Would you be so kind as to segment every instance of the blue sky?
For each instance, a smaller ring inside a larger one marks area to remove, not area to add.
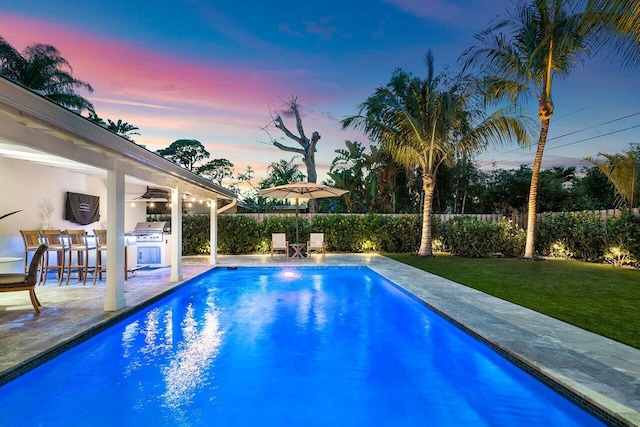
[[[395,67],[420,75],[424,74],[423,56],[430,47],[434,52],[437,72],[447,65],[455,66],[456,58],[475,41],[472,37],[511,3],[503,0],[452,1],[436,0],[362,0],[287,2],[194,1],[84,1],[81,7],[73,1],[24,0],[0,5],[0,35],[20,50],[32,43],[47,43],[56,46],[73,67],[74,76],[92,84],[95,92],[85,94],[102,118],[121,119],[141,128],[135,140],[153,150],[165,147],[180,137],[201,140],[213,158],[227,158],[241,171],[249,164],[261,178],[269,164],[292,155],[270,145],[263,129],[271,121],[270,110],[279,110],[290,96],[296,96],[301,106],[306,134],[319,131],[322,137],[316,154],[320,179],[324,179],[335,150],[344,147],[345,139],[367,141],[361,134],[340,130],[339,120],[357,112],[356,107],[379,86],[387,83]],[[554,89],[555,112],[543,167],[589,165],[580,159],[600,152],[619,153],[631,143],[639,142],[640,109],[640,71],[589,59],[567,80],[557,80]],[[511,168],[533,163],[534,150],[520,149],[514,145],[486,151],[479,159],[484,167]],[[278,130],[271,129],[272,136],[281,136]],[[534,104],[529,111],[536,117]]]

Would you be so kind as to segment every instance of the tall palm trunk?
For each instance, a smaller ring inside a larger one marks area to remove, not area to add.
[[[423,178],[423,187],[424,195],[423,210],[422,225],[421,242],[418,255],[423,256],[433,256],[432,247],[432,237],[431,228],[432,224],[431,219],[432,215],[431,215],[435,185],[435,178],[431,175],[425,175]]]
[[[541,129],[532,171],[528,204],[527,233],[524,257],[533,259],[535,256],[535,229],[537,209],[537,199],[538,185],[543,154],[546,143],[549,127],[550,119],[546,118],[541,121]]]

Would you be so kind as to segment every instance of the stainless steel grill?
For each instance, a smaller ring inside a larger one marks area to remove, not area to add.
[[[163,241],[164,236],[167,222],[161,221],[156,222],[141,222],[137,223],[133,233],[136,237],[136,242],[159,242]]]
[[[136,238],[138,255],[137,262],[139,266],[160,267],[165,267],[170,266],[170,259],[171,235],[168,233],[167,222],[163,221],[138,223],[132,233]]]

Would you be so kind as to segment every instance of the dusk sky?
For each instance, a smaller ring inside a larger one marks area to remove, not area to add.
[[[434,53],[436,73],[448,65],[455,68],[458,56],[474,42],[473,35],[484,28],[512,2],[505,0],[362,0],[286,2],[198,1],[158,1],[88,0],[81,3],[68,0],[25,0],[0,3],[0,35],[20,51],[34,42],[54,45],[73,67],[73,76],[93,85],[94,93],[81,93],[94,104],[97,114],[104,119],[121,119],[140,128],[135,141],[154,151],[166,147],[177,139],[198,139],[211,154],[210,159],[225,158],[235,164],[236,173],[251,165],[259,179],[265,176],[268,164],[293,155],[271,145],[263,128],[271,122],[270,110],[284,110],[284,101],[296,95],[301,108],[306,135],[318,130],[322,137],[316,155],[320,180],[324,179],[337,148],[343,148],[345,139],[367,142],[365,137],[353,131],[342,131],[338,121],[357,112],[357,107],[378,87],[386,84],[397,67],[424,77],[424,55],[430,47]],[[588,59],[568,80],[555,80],[554,93],[555,111],[543,166],[589,166],[581,158],[602,152],[617,153],[640,140],[640,70]],[[533,162],[535,149],[520,149],[516,144],[487,151],[478,158],[481,165],[510,169]],[[295,123],[285,116],[285,123],[294,131]],[[279,130],[271,128],[271,136],[282,137]],[[528,110],[536,118],[536,104]]]

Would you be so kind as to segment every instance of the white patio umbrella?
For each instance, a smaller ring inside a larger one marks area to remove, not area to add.
[[[296,199],[296,242],[299,240],[298,231],[299,199],[315,199],[341,196],[349,191],[337,188],[320,184],[305,182],[297,182],[259,190],[258,194],[264,197]]]

